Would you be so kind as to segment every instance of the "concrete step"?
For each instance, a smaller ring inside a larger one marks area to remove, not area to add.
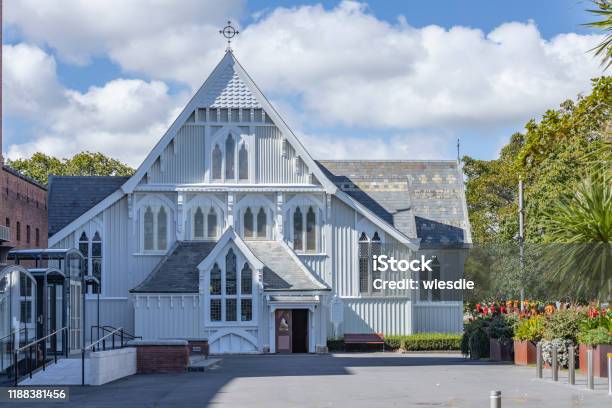
[[[33,374],[32,378],[27,377],[18,384],[23,385],[81,385],[82,381],[82,367],[80,358],[63,358],[56,363],[48,365],[44,371],[42,369],[34,373]],[[89,360],[85,359],[85,371],[86,375],[85,380],[85,384],[89,384],[89,380],[88,376],[89,370]]]
[[[190,356],[189,360],[189,364],[187,370],[190,372],[201,372],[215,369],[219,368],[219,366],[222,360],[221,358],[206,358],[203,356]]]

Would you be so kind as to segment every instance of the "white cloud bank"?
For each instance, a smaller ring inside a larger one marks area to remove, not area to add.
[[[319,125],[387,129],[394,135],[415,134],[415,129],[447,132],[459,127],[466,129],[494,124],[519,124],[590,88],[590,78],[601,75],[597,60],[587,51],[601,39],[596,35],[561,34],[549,40],[543,39],[534,23],[507,22],[488,33],[472,28],[456,27],[446,30],[437,26],[414,28],[402,17],[394,24],[375,18],[364,3],[346,1],[329,10],[319,5],[277,9],[263,15],[242,30],[234,45],[236,55],[263,90],[281,104],[291,105],[301,118]],[[89,127],[87,143],[98,143],[106,153],[117,154],[110,148],[115,140],[134,146],[130,153],[139,159],[146,153],[145,145],[136,153],[141,139],[161,137],[168,112],[176,106],[160,81],[173,80],[197,88],[221,57],[225,45],[217,30],[227,16],[240,16],[243,9],[242,1],[217,2],[185,1],[179,6],[171,0],[143,1],[25,0],[6,4],[6,21],[18,29],[29,42],[52,47],[63,60],[84,64],[94,55],[107,55],[123,69],[144,76],[148,82],[118,80],[83,94],[61,91],[61,86],[53,82],[53,58],[39,50],[31,60],[48,78],[50,96],[26,81],[13,94],[18,100],[4,99],[10,110],[39,112],[41,101],[53,100],[59,91],[64,109],[48,122],[49,136],[85,133],[71,128],[77,123]],[[335,140],[334,149],[351,151],[359,140]],[[399,149],[388,147],[380,155],[394,157]],[[330,139],[321,135],[313,145],[328,143]],[[388,143],[402,143],[402,136],[391,136]],[[128,110],[114,107],[115,97],[120,106],[128,105]],[[78,149],[81,138],[75,137],[73,148]],[[412,146],[413,136],[403,144]],[[135,134],[141,135],[133,141],[128,139]],[[104,140],[88,141],[95,136]]]

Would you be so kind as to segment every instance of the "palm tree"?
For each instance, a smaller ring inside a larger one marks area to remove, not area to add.
[[[553,287],[559,295],[570,295],[575,298],[609,300],[612,293],[612,179],[609,172],[604,170],[592,173],[579,182],[572,193],[567,194],[551,205],[540,223],[548,238],[549,243],[543,252],[542,264],[544,277]]]
[[[594,0],[593,3],[598,8],[594,9],[586,10],[603,19],[585,24],[586,26],[597,29],[603,30],[606,35],[603,41],[591,51],[595,51],[595,55],[602,58],[601,65],[605,69],[609,68],[612,64],[612,0]]]

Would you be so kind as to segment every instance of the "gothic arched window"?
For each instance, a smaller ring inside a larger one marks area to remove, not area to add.
[[[217,226],[218,222],[217,218],[217,214],[213,208],[210,208],[207,218],[207,229],[208,237],[211,238],[216,238],[217,236],[217,232],[218,228]]]
[[[235,141],[232,135],[233,134],[229,134],[226,140],[225,145],[225,176],[226,180],[234,179],[235,175],[235,165],[234,161],[235,155]]]
[[[154,218],[153,211],[151,206],[147,206],[144,215],[144,250],[151,250],[155,249],[154,246]]]
[[[257,237],[261,238],[265,238],[267,234],[266,232],[267,228],[267,217],[266,212],[263,207],[261,207],[257,215]]]
[[[168,227],[167,222],[167,214],[165,208],[161,206],[158,213],[157,218],[157,250],[167,250],[167,231]]]
[[[250,207],[247,207],[247,208],[244,215],[244,236],[248,238],[249,238],[253,237],[254,233],[254,228],[253,224],[254,224],[253,214]]]
[[[303,250],[303,220],[302,213],[299,206],[295,210],[293,217],[293,241],[294,249],[299,250]]]
[[[306,217],[306,251],[316,251],[316,216],[313,207],[309,207]]]
[[[369,293],[369,266],[370,262],[369,249],[369,240],[366,234],[362,233],[359,238],[358,242],[359,276],[359,291],[362,293]]]
[[[201,208],[199,207],[198,207],[195,212],[194,217],[194,238],[204,238],[204,215]]]
[[[212,178],[218,180],[222,178],[222,153],[220,148],[218,144],[216,144],[213,150],[212,157]]]
[[[249,176],[248,175],[248,152],[246,148],[246,144],[242,142],[239,152],[238,157],[239,161],[238,170],[240,180],[248,180]]]

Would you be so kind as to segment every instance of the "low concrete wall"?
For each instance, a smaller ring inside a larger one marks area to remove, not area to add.
[[[187,371],[189,360],[189,353],[188,342],[184,340],[134,340],[128,344],[137,349],[137,373],[175,373]]]
[[[136,373],[137,369],[137,358],[136,348],[130,347],[104,351],[93,352],[89,354],[89,383],[92,385],[101,385]]]

